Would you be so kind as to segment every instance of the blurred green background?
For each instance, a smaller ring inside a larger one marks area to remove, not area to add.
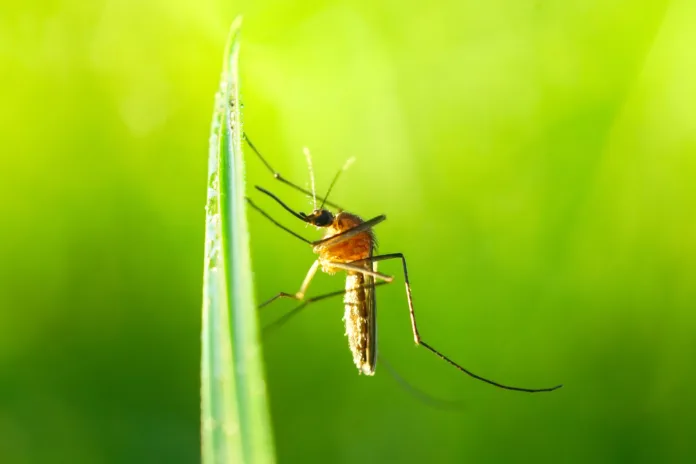
[[[198,461],[200,324],[207,141],[227,29],[236,13],[245,14],[241,61],[246,130],[276,169],[305,186],[309,181],[301,147],[311,147],[320,192],[349,155],[358,159],[337,185],[332,199],[366,218],[385,212],[389,220],[377,228],[382,251],[406,253],[422,337],[473,371],[505,383],[534,387],[565,383],[563,390],[535,396],[498,390],[462,375],[413,343],[402,284],[384,287],[379,292],[380,353],[411,383],[435,396],[464,402],[463,410],[436,410],[413,398],[382,367],[374,378],[357,375],[343,335],[341,299],[315,305],[264,340],[277,455],[281,462],[533,462],[537,463],[696,462],[696,313],[696,53],[696,1],[490,1],[383,2],[59,1],[3,3],[0,16],[0,132],[0,461],[4,463],[189,463]],[[250,211],[252,247],[259,299],[297,289],[313,259],[310,249]],[[307,213],[310,200],[277,183],[248,152],[248,184],[262,184]],[[319,236],[253,190],[256,201],[307,238]],[[314,295],[342,288],[342,278],[319,275],[309,293]],[[265,324],[294,306],[286,300],[263,312]],[[384,263],[379,269],[399,277],[399,263]]]

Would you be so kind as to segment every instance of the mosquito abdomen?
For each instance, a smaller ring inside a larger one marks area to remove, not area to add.
[[[350,348],[353,355],[354,363],[360,372],[367,375],[373,375],[376,367],[376,310],[374,288],[374,278],[357,273],[348,273],[346,280],[346,290],[344,298],[345,308],[344,320]],[[367,269],[371,268],[371,264],[366,264]]]

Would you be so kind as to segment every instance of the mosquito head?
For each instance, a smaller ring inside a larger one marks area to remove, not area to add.
[[[334,218],[333,214],[329,211],[325,209],[315,209],[309,216],[303,213],[299,213],[302,219],[316,227],[321,228],[330,226],[333,222]]]

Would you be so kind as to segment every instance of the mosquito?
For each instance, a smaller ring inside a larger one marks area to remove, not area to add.
[[[402,253],[375,254],[377,243],[373,228],[386,220],[386,215],[379,215],[366,221],[327,200],[341,173],[354,161],[350,158],[334,177],[325,196],[317,198],[310,152],[305,148],[304,152],[310,172],[311,192],[290,181],[274,170],[248,137],[244,134],[247,144],[276,179],[294,189],[312,197],[314,209],[310,214],[296,211],[271,192],[257,185],[256,189],[271,198],[294,217],[305,223],[325,231],[322,239],[310,241],[278,222],[247,197],[248,204],[277,226],[313,248],[313,252],[318,255],[296,293],[280,292],[258,307],[262,308],[281,298],[295,299],[303,303],[285,315],[273,324],[282,324],[309,304],[332,297],[343,295],[345,308],[344,318],[346,333],[354,362],[360,373],[374,376],[377,360],[376,296],[375,287],[394,282],[394,277],[376,271],[378,262],[399,259],[402,265],[411,326],[415,342],[468,376],[502,389],[532,393],[549,392],[562,387],[562,385],[537,389],[508,386],[478,375],[466,369],[423,340],[418,330],[406,260]],[[338,291],[306,299],[307,290],[318,269],[331,275],[343,270],[347,274],[345,290]],[[326,208],[331,206],[338,211],[334,214]]]

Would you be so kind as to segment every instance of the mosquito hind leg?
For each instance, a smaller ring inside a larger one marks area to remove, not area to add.
[[[562,385],[557,385],[553,387],[537,389],[524,388],[509,386],[484,378],[466,369],[424,341],[421,337],[418,330],[412,298],[412,294],[405,257],[402,253],[392,253],[368,258],[351,262],[345,266],[350,266],[353,271],[370,275],[374,272],[363,268],[358,264],[368,262],[376,262],[394,259],[398,259],[402,262],[407,299],[413,334],[415,343],[422,346],[434,354],[460,371],[478,380],[503,389],[517,391],[532,393],[552,391],[562,387]]]

